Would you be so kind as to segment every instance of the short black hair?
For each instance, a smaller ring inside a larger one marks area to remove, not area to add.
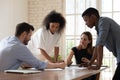
[[[58,12],[57,12],[54,10],[52,11],[44,18],[43,22],[43,26],[45,26],[48,31],[49,27],[49,23],[53,22],[54,23],[55,22],[60,24],[60,26],[58,32],[60,32],[64,29],[66,22],[66,21],[62,14]]]
[[[31,25],[25,22],[23,22],[18,24],[17,23],[16,29],[15,36],[20,36],[22,32],[23,33],[25,30],[28,34],[30,31],[30,30],[34,31],[34,27]]]
[[[90,7],[87,9],[82,13],[82,17],[84,16],[88,16],[95,15],[98,19],[100,17],[99,12],[97,9]]]

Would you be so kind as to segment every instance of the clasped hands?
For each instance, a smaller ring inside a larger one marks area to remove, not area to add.
[[[84,57],[81,59],[84,63],[79,64],[78,66],[81,67],[86,67],[90,70],[96,70],[100,69],[101,65],[100,65],[96,63],[91,64],[90,62],[91,61],[86,58]]]

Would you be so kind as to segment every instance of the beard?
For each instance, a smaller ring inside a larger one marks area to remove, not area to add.
[[[29,40],[24,40],[23,43],[25,45],[27,45]]]

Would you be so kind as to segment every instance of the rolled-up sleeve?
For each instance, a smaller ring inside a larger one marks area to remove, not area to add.
[[[22,45],[23,46],[16,46],[14,50],[13,49],[14,53],[18,53],[13,56],[17,55],[16,56],[16,57],[18,60],[19,61],[24,62],[28,64],[37,69],[45,69],[47,67],[47,63],[45,62],[43,62],[34,57],[31,52],[30,52],[26,46]]]
[[[98,30],[98,35],[96,43],[96,47],[98,45],[105,45],[106,40],[109,33],[110,24],[108,23],[106,19],[103,19],[99,21]]]

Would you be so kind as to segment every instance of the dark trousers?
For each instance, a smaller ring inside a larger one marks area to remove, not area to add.
[[[87,78],[81,80],[96,80],[96,75],[94,75]]]
[[[120,80],[120,62],[117,66],[115,73],[112,80]]]

